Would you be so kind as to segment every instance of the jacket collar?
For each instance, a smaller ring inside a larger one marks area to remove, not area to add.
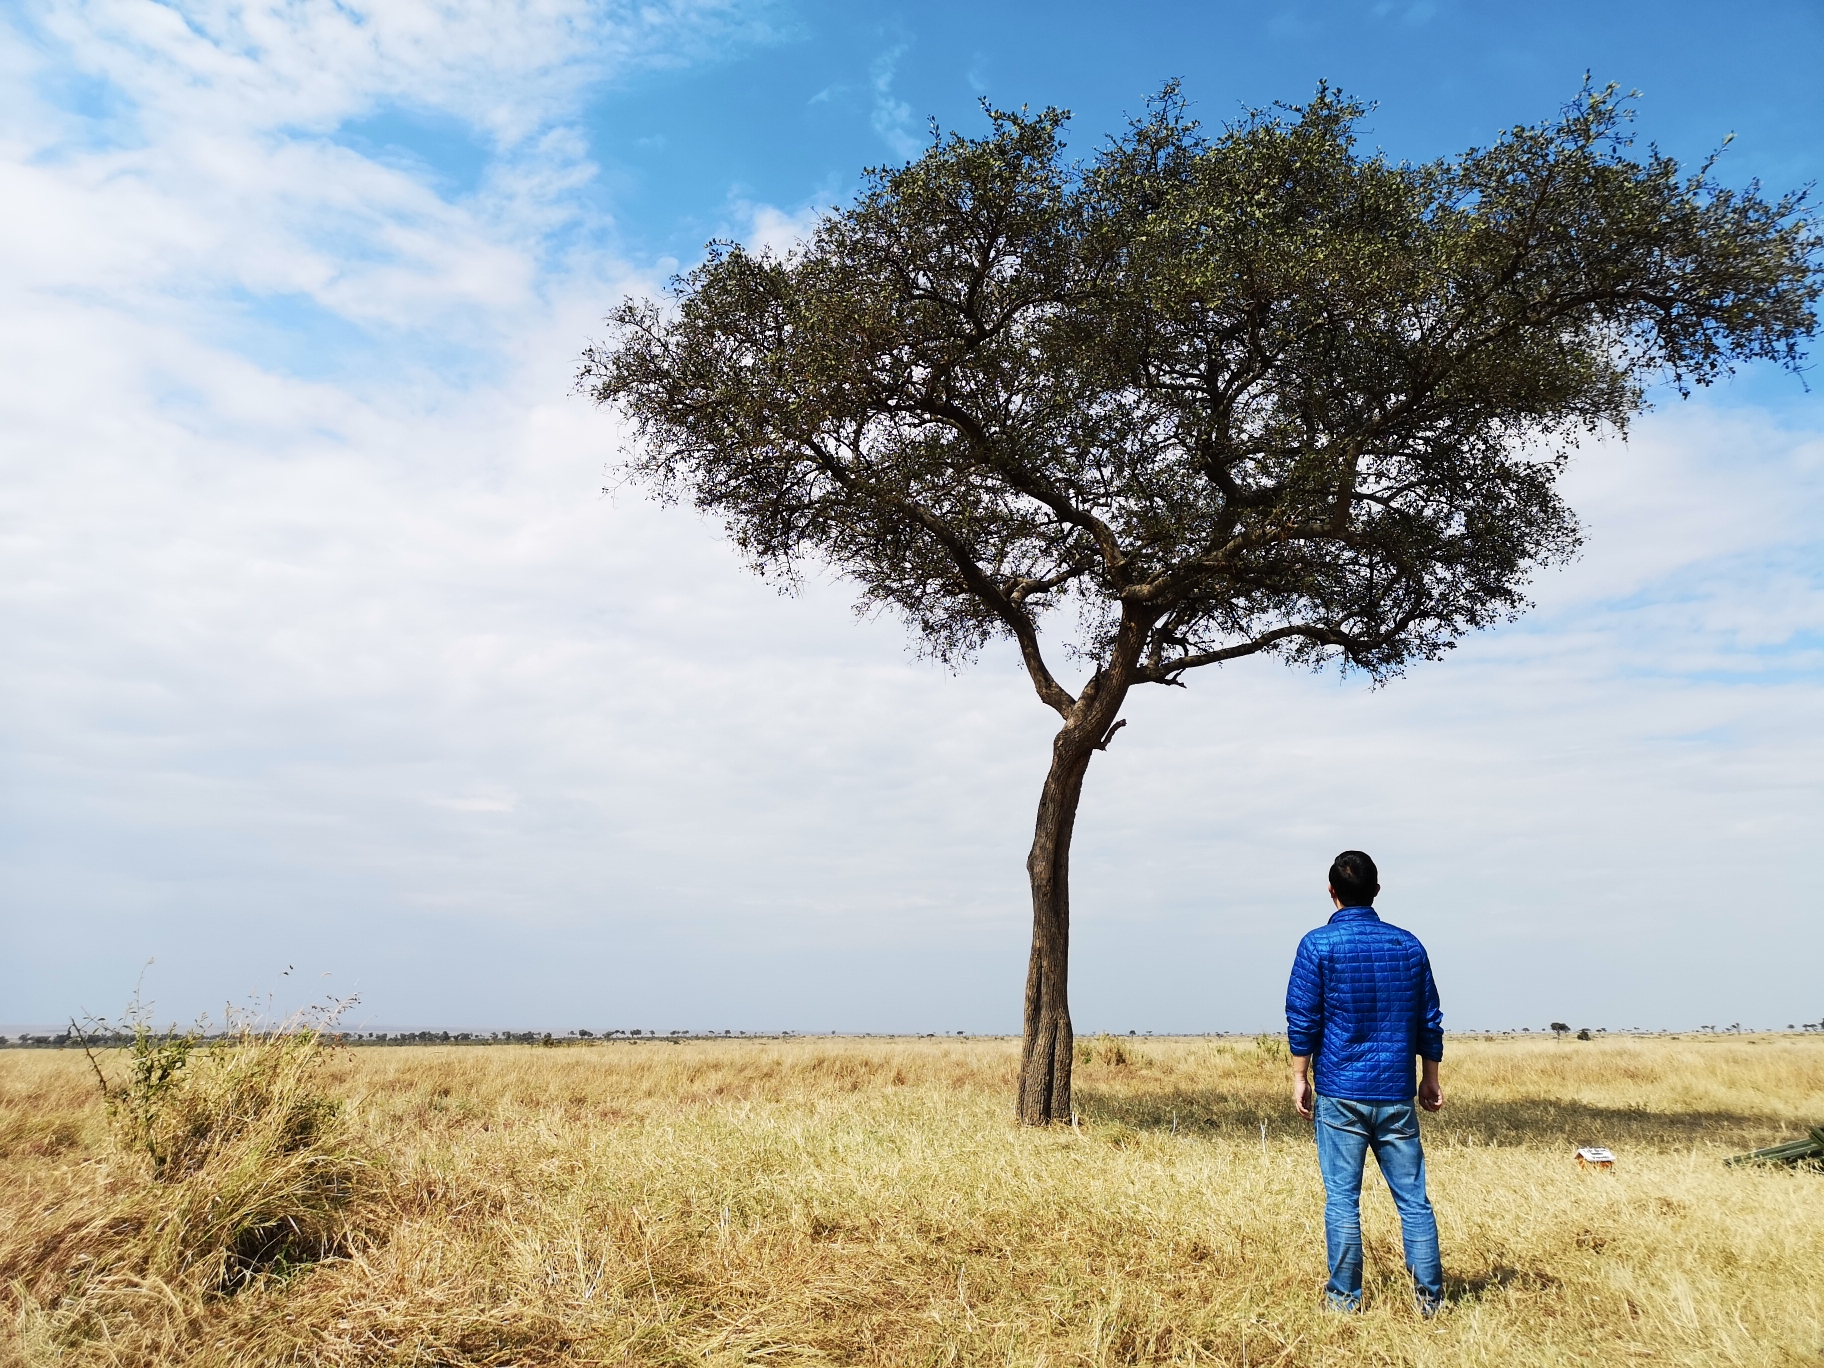
[[[1379,921],[1378,915],[1372,906],[1352,906],[1339,909],[1333,913],[1328,924],[1335,924],[1340,922]]]

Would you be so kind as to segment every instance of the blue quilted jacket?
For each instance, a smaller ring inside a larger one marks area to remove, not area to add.
[[[1375,1102],[1410,1101],[1416,1092],[1414,1056],[1442,1060],[1442,1014],[1426,950],[1414,935],[1382,921],[1371,906],[1338,909],[1327,924],[1308,933],[1298,945],[1287,993],[1288,1040],[1293,1055],[1314,1055],[1313,1080],[1317,1093],[1344,1099]]]

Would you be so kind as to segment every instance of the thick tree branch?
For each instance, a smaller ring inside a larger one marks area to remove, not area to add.
[[[1017,605],[1022,605],[1032,598],[1047,594],[1088,573],[1093,567],[1087,564],[1076,564],[1053,576],[1042,578],[1019,578],[1012,581],[1007,590],[1010,600]]]
[[[1341,645],[1336,633],[1318,626],[1295,625],[1276,628],[1250,640],[1220,649],[1183,655],[1173,659],[1141,665],[1135,671],[1135,683],[1178,684],[1177,676],[1190,669],[1254,655],[1286,639],[1302,637],[1324,644]]]
[[[1171,604],[1181,592],[1198,579],[1234,567],[1241,555],[1270,545],[1309,540],[1325,540],[1346,546],[1352,540],[1346,530],[1338,530],[1330,519],[1322,522],[1304,522],[1282,526],[1266,524],[1230,538],[1225,545],[1185,560],[1143,584],[1122,591],[1122,603],[1159,608]]]
[[[1364,655],[1384,647],[1405,632],[1419,616],[1421,606],[1415,603],[1380,632],[1364,635],[1349,633],[1331,625],[1319,623],[1285,625],[1235,645],[1207,651],[1189,653],[1167,660],[1149,662],[1135,668],[1134,683],[1178,684],[1178,676],[1191,669],[1254,655],[1286,640],[1303,639],[1321,645],[1337,647],[1352,655]]]
[[[968,551],[965,541],[936,513],[913,500],[896,497],[893,501],[945,548],[969,588],[1006,624],[1018,643],[1027,672],[1041,701],[1069,720],[1078,700],[1059,684],[1044,661],[1035,625],[1023,606],[1006,595]]]
[[[964,538],[937,513],[916,500],[899,493],[874,487],[873,496],[881,502],[897,509],[921,527],[944,549],[971,592],[1007,626],[1020,648],[1024,664],[1040,700],[1068,720],[1078,700],[1057,682],[1043,658],[1035,624],[1025,607],[1002,589],[976,559]],[[854,494],[862,483],[847,465],[812,438],[803,443],[819,467],[832,479]]]

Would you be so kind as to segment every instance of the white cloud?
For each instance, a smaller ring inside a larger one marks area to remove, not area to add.
[[[758,28],[750,10],[715,0],[585,5],[574,0],[519,0],[451,6],[407,0],[354,4],[309,0],[293,3],[193,0],[176,6],[132,0],[68,0],[41,12],[41,31],[60,42],[78,71],[105,77],[125,92],[150,138],[178,125],[250,130],[296,128],[325,133],[348,116],[384,100],[447,110],[485,129],[503,146],[516,145],[572,113],[580,90],[638,61],[676,60]]]
[[[909,160],[918,156],[924,149],[925,143],[913,132],[913,113],[910,105],[892,93],[899,60],[905,53],[905,46],[901,44],[879,55],[870,66],[870,76],[874,97],[870,121],[874,130],[899,158]]]
[[[489,326],[504,311],[533,302],[550,234],[567,225],[589,226],[594,212],[574,195],[594,177],[585,140],[569,125],[588,86],[633,64],[672,61],[761,31],[736,4],[600,5],[554,0],[448,7],[402,0],[364,6],[333,3],[201,3],[173,6],[138,0],[77,1],[45,8],[31,31],[6,34],[6,65],[27,87],[58,90],[84,81],[104,93],[105,113],[86,115],[52,102],[15,100],[0,190],[23,212],[9,216],[3,231],[16,282],[36,291],[60,289],[104,299],[113,308],[211,308],[221,290],[304,298],[360,325],[411,329]],[[452,204],[421,177],[337,143],[344,123],[390,109],[440,112],[467,129],[488,169],[480,189]]]
[[[814,232],[823,212],[817,205],[808,204],[793,212],[788,212],[771,205],[742,202],[736,206],[739,216],[747,222],[740,238],[752,252],[769,251],[778,256],[785,257],[805,243]]]

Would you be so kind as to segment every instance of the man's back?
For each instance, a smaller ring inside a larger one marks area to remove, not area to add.
[[[1325,1187],[1325,1243],[1330,1272],[1325,1295],[1333,1307],[1353,1313],[1362,1306],[1363,1256],[1359,1203],[1366,1155],[1372,1151],[1400,1215],[1403,1248],[1421,1313],[1430,1316],[1443,1301],[1443,1280],[1435,1217],[1427,1192],[1418,1109],[1436,1112],[1445,1102],[1439,1074],[1442,1051],[1442,1016],[1427,954],[1415,936],[1381,921],[1371,904],[1381,891],[1376,865],[1365,851],[1343,851],[1330,866],[1328,891],[1336,911],[1328,923],[1300,941],[1288,987],[1287,1010],[1294,1106],[1301,1117],[1314,1122],[1319,1168]],[[1424,1058],[1423,1079],[1415,1088],[1414,1055]]]
[[[1313,1055],[1315,1089],[1319,1094],[1364,1101],[1409,1101],[1415,1093],[1414,1057],[1442,1058],[1441,1012],[1427,954],[1415,935],[1382,921],[1371,906],[1339,908],[1328,924],[1310,932],[1300,941],[1287,991],[1288,1040],[1293,1056]]]

